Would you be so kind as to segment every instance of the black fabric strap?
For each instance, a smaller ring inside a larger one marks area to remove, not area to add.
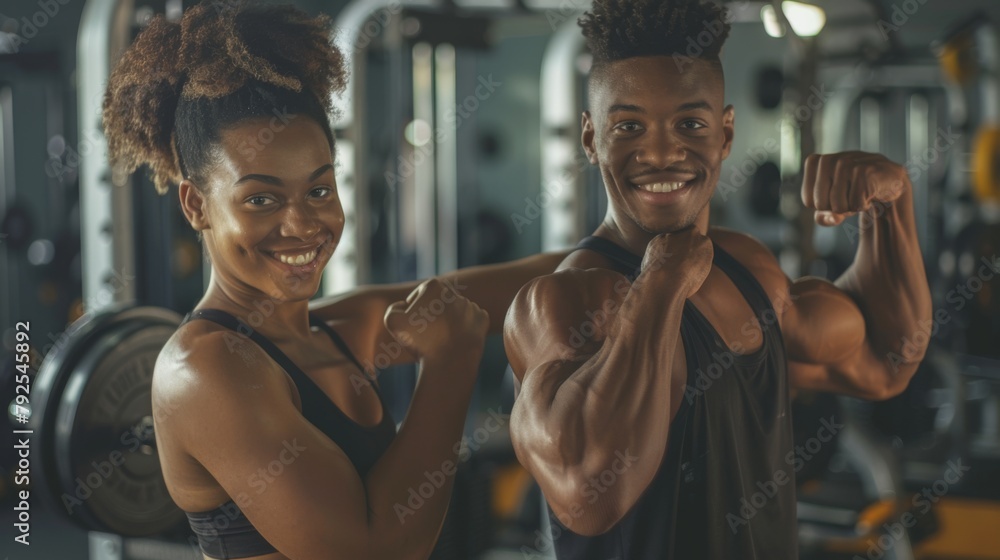
[[[346,343],[337,332],[324,321],[315,315],[310,314],[310,320],[312,325],[318,327],[326,332],[344,355],[354,363],[370,382],[373,380],[366,369],[354,355]]]
[[[214,309],[200,309],[190,313],[184,318],[184,322],[194,319],[203,319],[212,321],[232,330],[243,336],[247,337],[259,346],[288,373],[297,377],[300,372],[299,368],[275,345],[269,340],[243,321],[225,311]],[[309,377],[302,375],[308,383],[314,385]]]
[[[322,390],[283,352],[272,342],[243,321],[225,311],[214,309],[200,309],[192,312],[185,316],[183,323],[193,319],[203,319],[212,321],[247,337],[258,345],[293,378],[296,385],[305,384],[322,394]],[[340,336],[321,319],[310,313],[310,324],[324,330],[331,338],[337,347],[358,367],[365,378],[373,387],[377,389],[371,377],[350,350]]]
[[[770,299],[766,292],[755,276],[741,263],[731,255],[715,244],[715,255],[714,264],[720,268],[734,283],[751,307],[756,317],[762,317],[765,311],[773,309]]]
[[[713,241],[713,248],[714,252],[713,265],[718,266],[733,282],[751,307],[756,316],[761,317],[764,311],[773,309],[769,297],[757,279],[742,264]],[[642,257],[634,254],[614,242],[604,238],[591,236],[583,239],[577,246],[576,250],[585,249],[594,251],[611,260],[616,266],[616,270],[634,280],[641,271]]]
[[[642,257],[634,254],[615,243],[607,239],[593,236],[582,239],[577,246],[576,250],[584,249],[591,250],[608,258],[613,261],[616,266],[616,271],[628,277],[633,280],[638,276],[641,270]]]

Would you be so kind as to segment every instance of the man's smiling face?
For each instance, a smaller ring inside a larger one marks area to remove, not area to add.
[[[669,55],[631,58],[599,65],[590,80],[590,110],[583,117],[583,144],[590,160],[599,166],[609,196],[610,214],[625,233],[636,227],[649,234],[672,232],[692,225],[708,206],[719,178],[722,162],[729,155],[734,131],[734,109],[724,106],[724,83],[721,69],[711,61],[697,60],[681,69]]]

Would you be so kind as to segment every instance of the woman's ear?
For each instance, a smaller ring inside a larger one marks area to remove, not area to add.
[[[582,128],[581,142],[588,160],[593,165],[599,164],[595,139],[595,128],[590,111],[583,111],[581,119],[581,130]]]
[[[207,217],[204,193],[191,180],[185,179],[179,184],[179,197],[182,210],[186,218],[194,230],[200,232],[210,227]]]

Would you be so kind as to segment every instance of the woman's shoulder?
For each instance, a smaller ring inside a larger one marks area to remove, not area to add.
[[[202,511],[226,498],[220,482],[242,468],[243,462],[232,461],[232,457],[252,457],[273,451],[273,447],[262,450],[274,442],[261,435],[266,428],[275,427],[279,430],[294,424],[298,414],[283,372],[256,344],[235,332],[208,321],[191,321],[180,326],[160,353],[154,370],[152,389],[153,418],[164,477],[174,499],[187,511]]]
[[[200,414],[219,407],[235,399],[245,399],[248,388],[256,394],[258,389],[282,389],[281,376],[273,375],[276,366],[258,345],[236,332],[208,321],[191,321],[180,326],[161,351],[154,369],[152,392],[154,409],[161,408],[171,410],[186,409],[184,416]]]

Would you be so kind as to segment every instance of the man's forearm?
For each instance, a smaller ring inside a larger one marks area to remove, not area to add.
[[[572,373],[559,379],[555,372],[539,372],[527,377],[511,419],[519,456],[537,478],[560,519],[574,530],[583,534],[600,532],[619,519],[641,494],[655,474],[666,448],[671,416],[671,386],[674,360],[681,341],[679,332],[684,302],[684,290],[674,287],[664,272],[661,276],[633,289],[647,293],[631,293],[616,318],[621,327],[608,335],[600,351]],[[628,468],[628,476],[619,476],[614,486],[589,499],[585,490],[604,470]],[[587,515],[578,510],[587,503]]]
[[[836,282],[837,286],[853,297],[865,317],[868,341],[873,351],[881,357],[894,381],[900,375],[908,379],[916,369],[926,350],[929,336],[918,336],[922,332],[931,328],[932,304],[914,219],[912,189],[908,182],[902,195],[890,204],[876,202],[871,210],[859,216],[860,242],[854,263]]]

